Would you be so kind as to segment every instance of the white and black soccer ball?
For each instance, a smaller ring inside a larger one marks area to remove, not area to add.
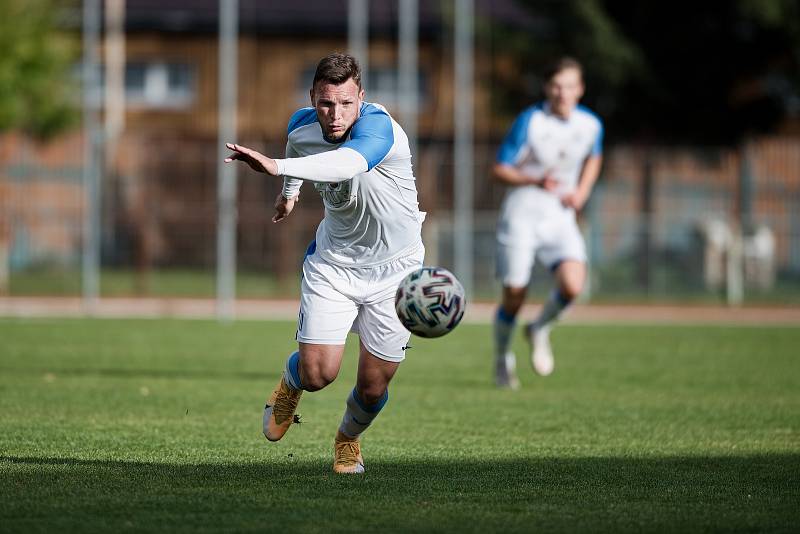
[[[452,273],[441,267],[425,266],[408,274],[399,285],[395,298],[396,313],[406,329],[418,336],[428,338],[440,337],[452,331],[460,322],[464,314],[466,302],[463,286]]]

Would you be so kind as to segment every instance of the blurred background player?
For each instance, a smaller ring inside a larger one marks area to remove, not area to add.
[[[524,329],[531,344],[531,359],[534,370],[544,377],[553,372],[554,364],[549,335],[552,325],[583,288],[586,275],[586,256],[585,245],[576,221],[576,214],[586,203],[601,168],[603,127],[599,117],[578,103],[584,92],[581,64],[572,58],[561,58],[545,71],[545,101],[525,109],[516,119],[501,145],[492,173],[494,179],[511,187],[502,203],[497,232],[497,272],[502,284],[502,301],[494,319],[495,342],[495,379],[498,386],[516,388],[520,385],[515,372],[516,358],[509,348],[517,315],[523,303],[535,261],[540,261],[554,273],[556,285],[537,318]]]
[[[284,176],[283,192],[276,198],[274,222],[279,222],[292,212],[303,181],[312,181],[323,199],[326,212],[303,263],[300,309],[296,337],[300,349],[289,356],[281,379],[268,400],[263,417],[264,434],[270,442],[281,439],[293,421],[302,391],[319,391],[336,379],[342,362],[346,337],[351,329],[361,337],[356,386],[347,398],[345,412],[335,439],[334,472],[359,474],[365,470],[358,439],[384,406],[388,398],[388,385],[404,357],[410,335],[397,317],[394,307],[395,290],[405,275],[423,265],[424,249],[421,238],[422,213],[418,209],[417,193],[407,136],[381,105],[364,102],[360,68],[353,56],[332,53],[318,63],[310,93],[312,106],[295,111],[288,124],[287,159],[271,159],[248,148],[232,144],[226,145],[235,152],[225,161],[242,160],[258,172]]]

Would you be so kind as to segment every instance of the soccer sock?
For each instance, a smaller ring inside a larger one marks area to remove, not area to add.
[[[494,329],[496,353],[496,358],[504,358],[510,344],[515,325],[516,317],[512,315],[507,315],[502,306],[499,307],[494,320]]]
[[[379,413],[388,400],[388,389],[384,394],[382,398],[375,404],[371,405],[365,405],[354,388],[348,398],[346,404],[346,409],[339,430],[344,434],[351,438],[356,438],[366,430]]]
[[[284,380],[289,387],[296,390],[299,389],[303,389],[300,377],[299,366],[300,361],[299,352],[297,350],[291,354],[287,360],[283,375]]]
[[[564,310],[568,307],[572,300],[565,298],[557,288],[552,291],[550,296],[543,306],[539,315],[532,325],[537,328],[542,328],[551,326],[553,322],[557,320]]]

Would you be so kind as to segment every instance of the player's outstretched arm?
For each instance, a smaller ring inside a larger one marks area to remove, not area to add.
[[[246,162],[253,170],[275,176],[279,175],[278,166],[274,159],[268,157],[250,148],[231,143],[226,143],[226,147],[234,152],[224,160],[227,164],[236,160]]]
[[[364,156],[357,151],[346,146],[342,146],[338,149],[306,156],[276,160],[280,174],[294,178],[316,182],[328,182],[332,183],[344,181],[369,170],[368,163]]]

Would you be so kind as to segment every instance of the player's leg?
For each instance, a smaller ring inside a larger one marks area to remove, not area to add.
[[[519,381],[516,375],[516,357],[510,348],[516,324],[516,318],[522,306],[528,287],[518,287],[504,286],[502,292],[502,299],[495,316],[493,324],[495,351],[495,384],[499,387],[507,387],[516,390],[519,386]]]
[[[266,438],[271,441],[276,441],[282,438],[292,423],[296,422],[299,417],[295,413],[303,391],[316,391],[323,388],[333,381],[338,374],[344,351],[344,345],[328,345],[299,343],[299,350],[292,353],[287,360],[282,376],[266,403],[263,418],[263,431]]]
[[[586,267],[583,262],[568,260],[560,263],[556,270],[556,286],[543,306],[535,321],[527,326],[527,333],[533,349],[531,359],[534,370],[541,376],[548,376],[554,371],[554,358],[550,338],[550,331],[559,318],[581,291],[585,278]]]
[[[404,358],[407,349],[411,348],[409,343],[410,335],[397,316],[394,306],[394,295],[401,280],[410,272],[421,267],[425,249],[421,247],[416,252],[388,264],[373,269],[363,277],[362,306],[353,324],[353,331],[360,336],[360,352],[356,386],[347,397],[344,415],[336,435],[334,446],[334,471],[338,473],[360,473],[365,470],[359,440],[361,435],[372,423],[384,407],[388,399],[388,385]]]
[[[524,301],[533,261],[532,247],[512,247],[499,245],[498,250],[497,268],[499,277],[503,285],[502,299],[494,318],[493,326],[495,351],[495,382],[497,386],[515,389],[519,387],[519,382],[516,376],[516,358],[510,348],[516,324],[516,318]]]
[[[555,270],[556,287],[544,305],[536,321],[537,325],[542,326],[552,325],[561,315],[564,311],[582,291],[586,277],[586,265],[583,261],[573,260],[563,260]]]
[[[364,462],[360,448],[360,436],[372,423],[384,407],[388,400],[388,385],[401,363],[380,359],[373,354],[361,343],[357,380],[356,385],[347,397],[345,412],[338,430],[334,445],[335,450],[334,471],[338,473],[360,473],[364,471]]]
[[[535,371],[545,377],[554,371],[554,359],[550,339],[550,331],[560,317],[582,290],[586,276],[586,265],[585,246],[575,220],[560,221],[551,235],[551,241],[543,246],[539,253],[543,262],[551,266],[555,276],[556,286],[542,307],[536,319],[526,327],[526,331],[532,346],[531,362]]]
[[[281,378],[266,403],[263,418],[263,431],[268,440],[275,441],[281,439],[295,419],[295,412],[303,391],[315,391],[324,387],[335,379],[340,367],[347,334],[358,312],[358,307],[343,291],[347,291],[347,279],[338,268],[323,261],[314,254],[304,260],[300,308],[296,338],[299,343],[299,350],[290,355]]]

